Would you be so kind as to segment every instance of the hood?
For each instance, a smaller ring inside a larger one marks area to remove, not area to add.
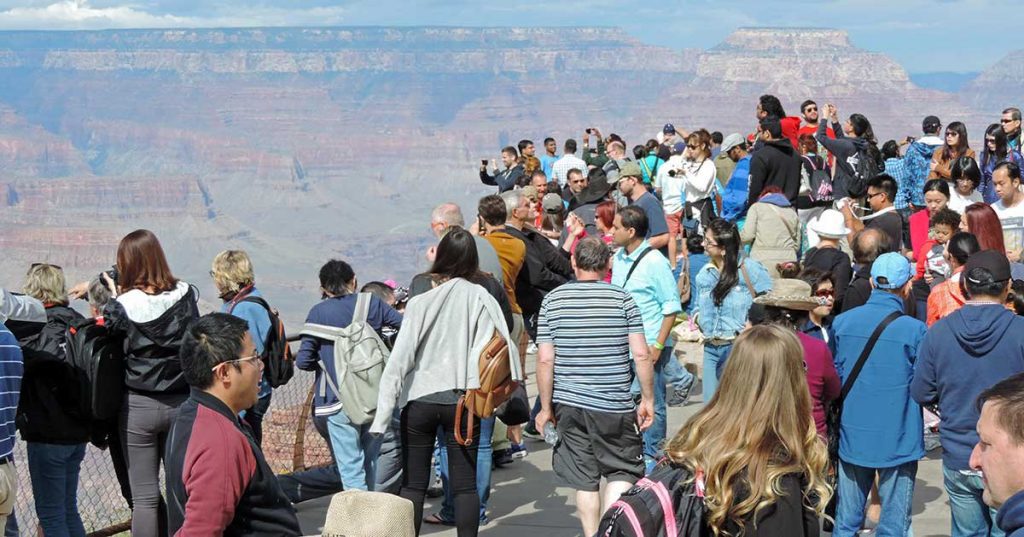
[[[992,304],[976,305],[966,304],[951,316],[952,329],[951,333],[966,353],[972,356],[982,356],[991,353],[1012,325],[1015,315],[1000,304]]]
[[[788,139],[784,138],[777,140],[772,140],[764,142],[766,148],[769,147],[773,147],[778,150],[781,151],[787,155],[795,155],[795,150],[793,146]]]
[[[1007,500],[999,510],[997,514],[996,521],[997,525],[1009,535],[1017,530],[1024,528],[1024,492],[1018,492]]]
[[[937,137],[927,137],[916,141],[908,146],[906,153],[913,153],[924,158],[931,159],[934,153],[936,148],[942,145],[942,143]],[[935,144],[929,143],[934,140],[939,143]]]
[[[850,137],[846,138],[852,142],[858,151],[865,150],[868,146],[867,140],[860,138]]]
[[[782,194],[776,193],[772,193],[774,194],[769,194],[759,199],[759,202],[768,203],[780,207],[786,208],[791,207],[791,204],[787,198]]]

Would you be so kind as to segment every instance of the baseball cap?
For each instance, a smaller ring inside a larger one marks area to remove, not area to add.
[[[675,134],[676,132],[674,125],[670,123],[667,123],[663,128],[662,132],[665,134]]]
[[[678,142],[672,146],[671,151],[672,154],[682,154],[685,150],[686,144],[682,142]]]
[[[906,258],[901,254],[896,252],[891,252],[880,255],[873,263],[870,272],[871,279],[877,289],[898,289],[904,286],[910,279],[912,274],[910,264]]]
[[[925,133],[933,132],[941,126],[941,120],[936,116],[930,115],[925,117],[922,123],[922,128]]]
[[[630,161],[626,161],[620,165],[619,170],[619,177],[642,177],[642,173],[639,165],[634,162]]]
[[[728,153],[731,149],[739,146],[744,143],[744,139],[740,134],[736,133],[732,133],[725,137],[721,145],[720,153]]]
[[[558,194],[552,193],[547,193],[542,199],[542,207],[545,212],[552,213],[559,213],[563,211],[565,207],[562,199]]]
[[[984,250],[969,256],[963,272],[964,276],[973,283],[986,283],[972,279],[969,275],[972,269],[979,268],[983,268],[993,275],[993,281],[997,282],[1009,280],[1011,277],[1010,263],[1006,255],[994,250]]]

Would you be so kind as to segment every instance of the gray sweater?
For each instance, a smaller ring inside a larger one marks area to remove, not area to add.
[[[382,434],[388,426],[394,409],[424,396],[447,390],[466,390],[479,388],[479,356],[496,330],[508,341],[510,366],[514,380],[522,380],[522,375],[517,348],[511,338],[498,303],[481,286],[456,277],[426,293],[412,298],[408,303],[402,325],[381,379],[376,417],[369,431]]]

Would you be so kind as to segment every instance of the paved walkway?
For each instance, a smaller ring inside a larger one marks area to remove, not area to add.
[[[575,504],[571,489],[557,486],[552,472],[550,447],[542,441],[526,439],[529,456],[502,469],[495,470],[492,475],[492,492],[488,509],[489,524],[481,528],[480,535],[484,537],[575,537],[583,534],[575,514]],[[949,510],[942,484],[942,467],[938,449],[920,462],[914,501],[913,529],[915,537],[943,537],[949,535]],[[323,498],[298,505],[299,519],[306,534],[319,535],[330,498]],[[695,393],[686,407],[668,409],[669,434],[677,431],[684,422],[701,408],[700,393]],[[442,537],[456,537],[455,529],[424,524],[420,534]],[[428,500],[423,512],[431,513],[439,509],[439,502]],[[532,372],[529,393],[536,393]]]

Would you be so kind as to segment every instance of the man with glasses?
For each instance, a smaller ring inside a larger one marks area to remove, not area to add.
[[[564,152],[561,158],[560,158],[552,164],[551,179],[558,182],[561,187],[566,187],[568,183],[568,177],[570,170],[574,169],[579,170],[585,179],[588,175],[589,169],[586,163],[580,158],[576,156],[577,146],[576,140],[570,138],[565,141],[564,146]]]
[[[1000,122],[1003,129],[1007,135],[1008,145],[1011,149],[1017,150],[1021,150],[1021,110],[1015,107],[1011,107],[1003,110]]]
[[[820,119],[820,113],[819,108],[816,102],[812,100],[806,100],[801,105],[801,115],[803,124],[798,131],[798,139],[806,135],[815,136],[819,127]],[[827,159],[830,168],[835,162],[833,157],[819,142],[817,154]],[[827,125],[826,132],[828,138],[835,139],[835,133],[831,127]]]
[[[902,247],[903,227],[903,221],[892,204],[897,192],[897,183],[891,176],[881,173],[868,181],[866,198],[872,212],[866,216],[859,218],[854,215],[853,208],[850,203],[843,205],[842,210],[845,220],[845,226],[851,230],[847,239],[852,242],[856,234],[864,229],[876,229],[885,233],[889,240],[889,244],[893,246],[893,251],[900,252]]]
[[[219,535],[223,534],[300,535],[301,530],[294,510],[251,434],[237,415],[257,402],[263,366],[245,320],[225,313],[211,313],[193,322],[184,335],[180,351],[183,374],[191,389],[190,396],[180,407],[170,430],[166,456],[169,534],[194,535]]]

